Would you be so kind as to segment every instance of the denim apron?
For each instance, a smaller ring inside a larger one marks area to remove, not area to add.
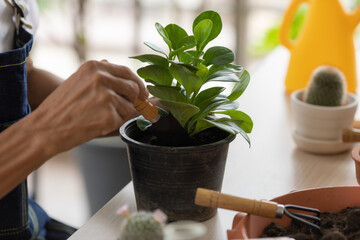
[[[22,183],[0,200],[0,240],[28,240],[32,239],[39,240],[63,240],[68,238],[75,230],[75,229],[58,222],[50,218],[39,205],[36,204],[32,199],[28,198],[27,183],[25,179]],[[20,119],[29,114],[31,110],[27,98],[27,85],[26,62],[33,43],[33,36],[24,29],[21,22],[14,36],[14,49],[0,54],[0,132],[4,130]]]

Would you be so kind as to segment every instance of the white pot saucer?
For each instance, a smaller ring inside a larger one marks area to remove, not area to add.
[[[323,140],[319,140],[307,138],[300,135],[295,131],[294,131],[292,135],[295,142],[299,148],[303,150],[311,153],[320,154],[335,154],[343,152],[349,150],[352,146],[353,143],[345,143],[340,140],[333,140],[335,141],[329,140],[330,141]]]

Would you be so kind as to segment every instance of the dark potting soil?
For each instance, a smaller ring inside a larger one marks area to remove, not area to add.
[[[274,222],[267,226],[264,231],[263,235],[260,237],[272,237],[287,236],[293,238],[297,240],[360,240],[360,207],[348,207],[338,212],[334,213],[324,212],[320,214],[321,224],[320,223],[321,230],[320,232],[309,226],[300,223],[296,221],[292,221],[292,224],[288,227],[285,228],[280,226]]]
[[[195,146],[212,143],[226,138],[230,134],[220,129],[213,127],[200,132],[192,137],[190,137],[186,131],[173,116],[170,112],[169,114],[160,118],[158,122],[155,123],[143,132],[139,129],[130,136],[134,139],[143,143],[160,146],[182,147],[189,146]]]
[[[164,131],[162,132],[154,130],[150,128],[142,133],[136,140],[140,141],[140,142],[149,144],[153,145],[164,146],[180,147],[191,146],[195,146],[212,143],[224,139],[230,134],[217,128],[210,128],[200,132],[192,137],[191,137],[185,132],[181,132],[186,130],[182,130],[179,132],[169,131]]]

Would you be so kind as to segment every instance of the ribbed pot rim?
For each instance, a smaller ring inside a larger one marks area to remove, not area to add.
[[[347,93],[348,98],[350,101],[351,102],[344,104],[346,105],[338,106],[322,106],[311,104],[305,102],[300,99],[300,93],[301,95],[304,91],[303,88],[302,90],[298,90],[292,93],[291,96],[291,100],[295,103],[301,106],[311,108],[320,110],[322,109],[330,111],[336,111],[340,109],[348,109],[352,108],[358,104],[358,100],[356,95],[351,93]]]
[[[120,136],[124,142],[125,142],[130,145],[137,146],[144,148],[146,148],[150,150],[171,152],[178,151],[197,151],[207,149],[209,149],[226,144],[228,144],[234,140],[236,136],[237,135],[230,134],[225,138],[219,141],[207,144],[192,146],[173,147],[169,146],[151,145],[152,144],[143,143],[132,138],[127,134],[127,130],[132,127],[137,127],[136,124],[136,118],[135,118],[128,121],[121,126],[119,130],[120,134]]]

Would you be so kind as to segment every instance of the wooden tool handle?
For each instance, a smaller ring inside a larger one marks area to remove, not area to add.
[[[353,123],[353,128],[360,129],[360,120],[355,120]]]
[[[359,142],[360,140],[360,130],[356,129],[344,129],[343,132],[343,137],[342,135],[343,141],[344,142]]]
[[[255,200],[233,196],[202,188],[198,188],[196,193],[195,202],[198,205],[215,208],[221,208],[238,211],[261,216],[274,218],[277,217],[278,204],[274,202],[261,200]]]
[[[140,113],[144,118],[154,123],[158,121],[160,117],[159,117],[158,113],[158,109],[151,103],[147,99],[144,101],[140,99],[138,99],[135,105],[135,107]]]

